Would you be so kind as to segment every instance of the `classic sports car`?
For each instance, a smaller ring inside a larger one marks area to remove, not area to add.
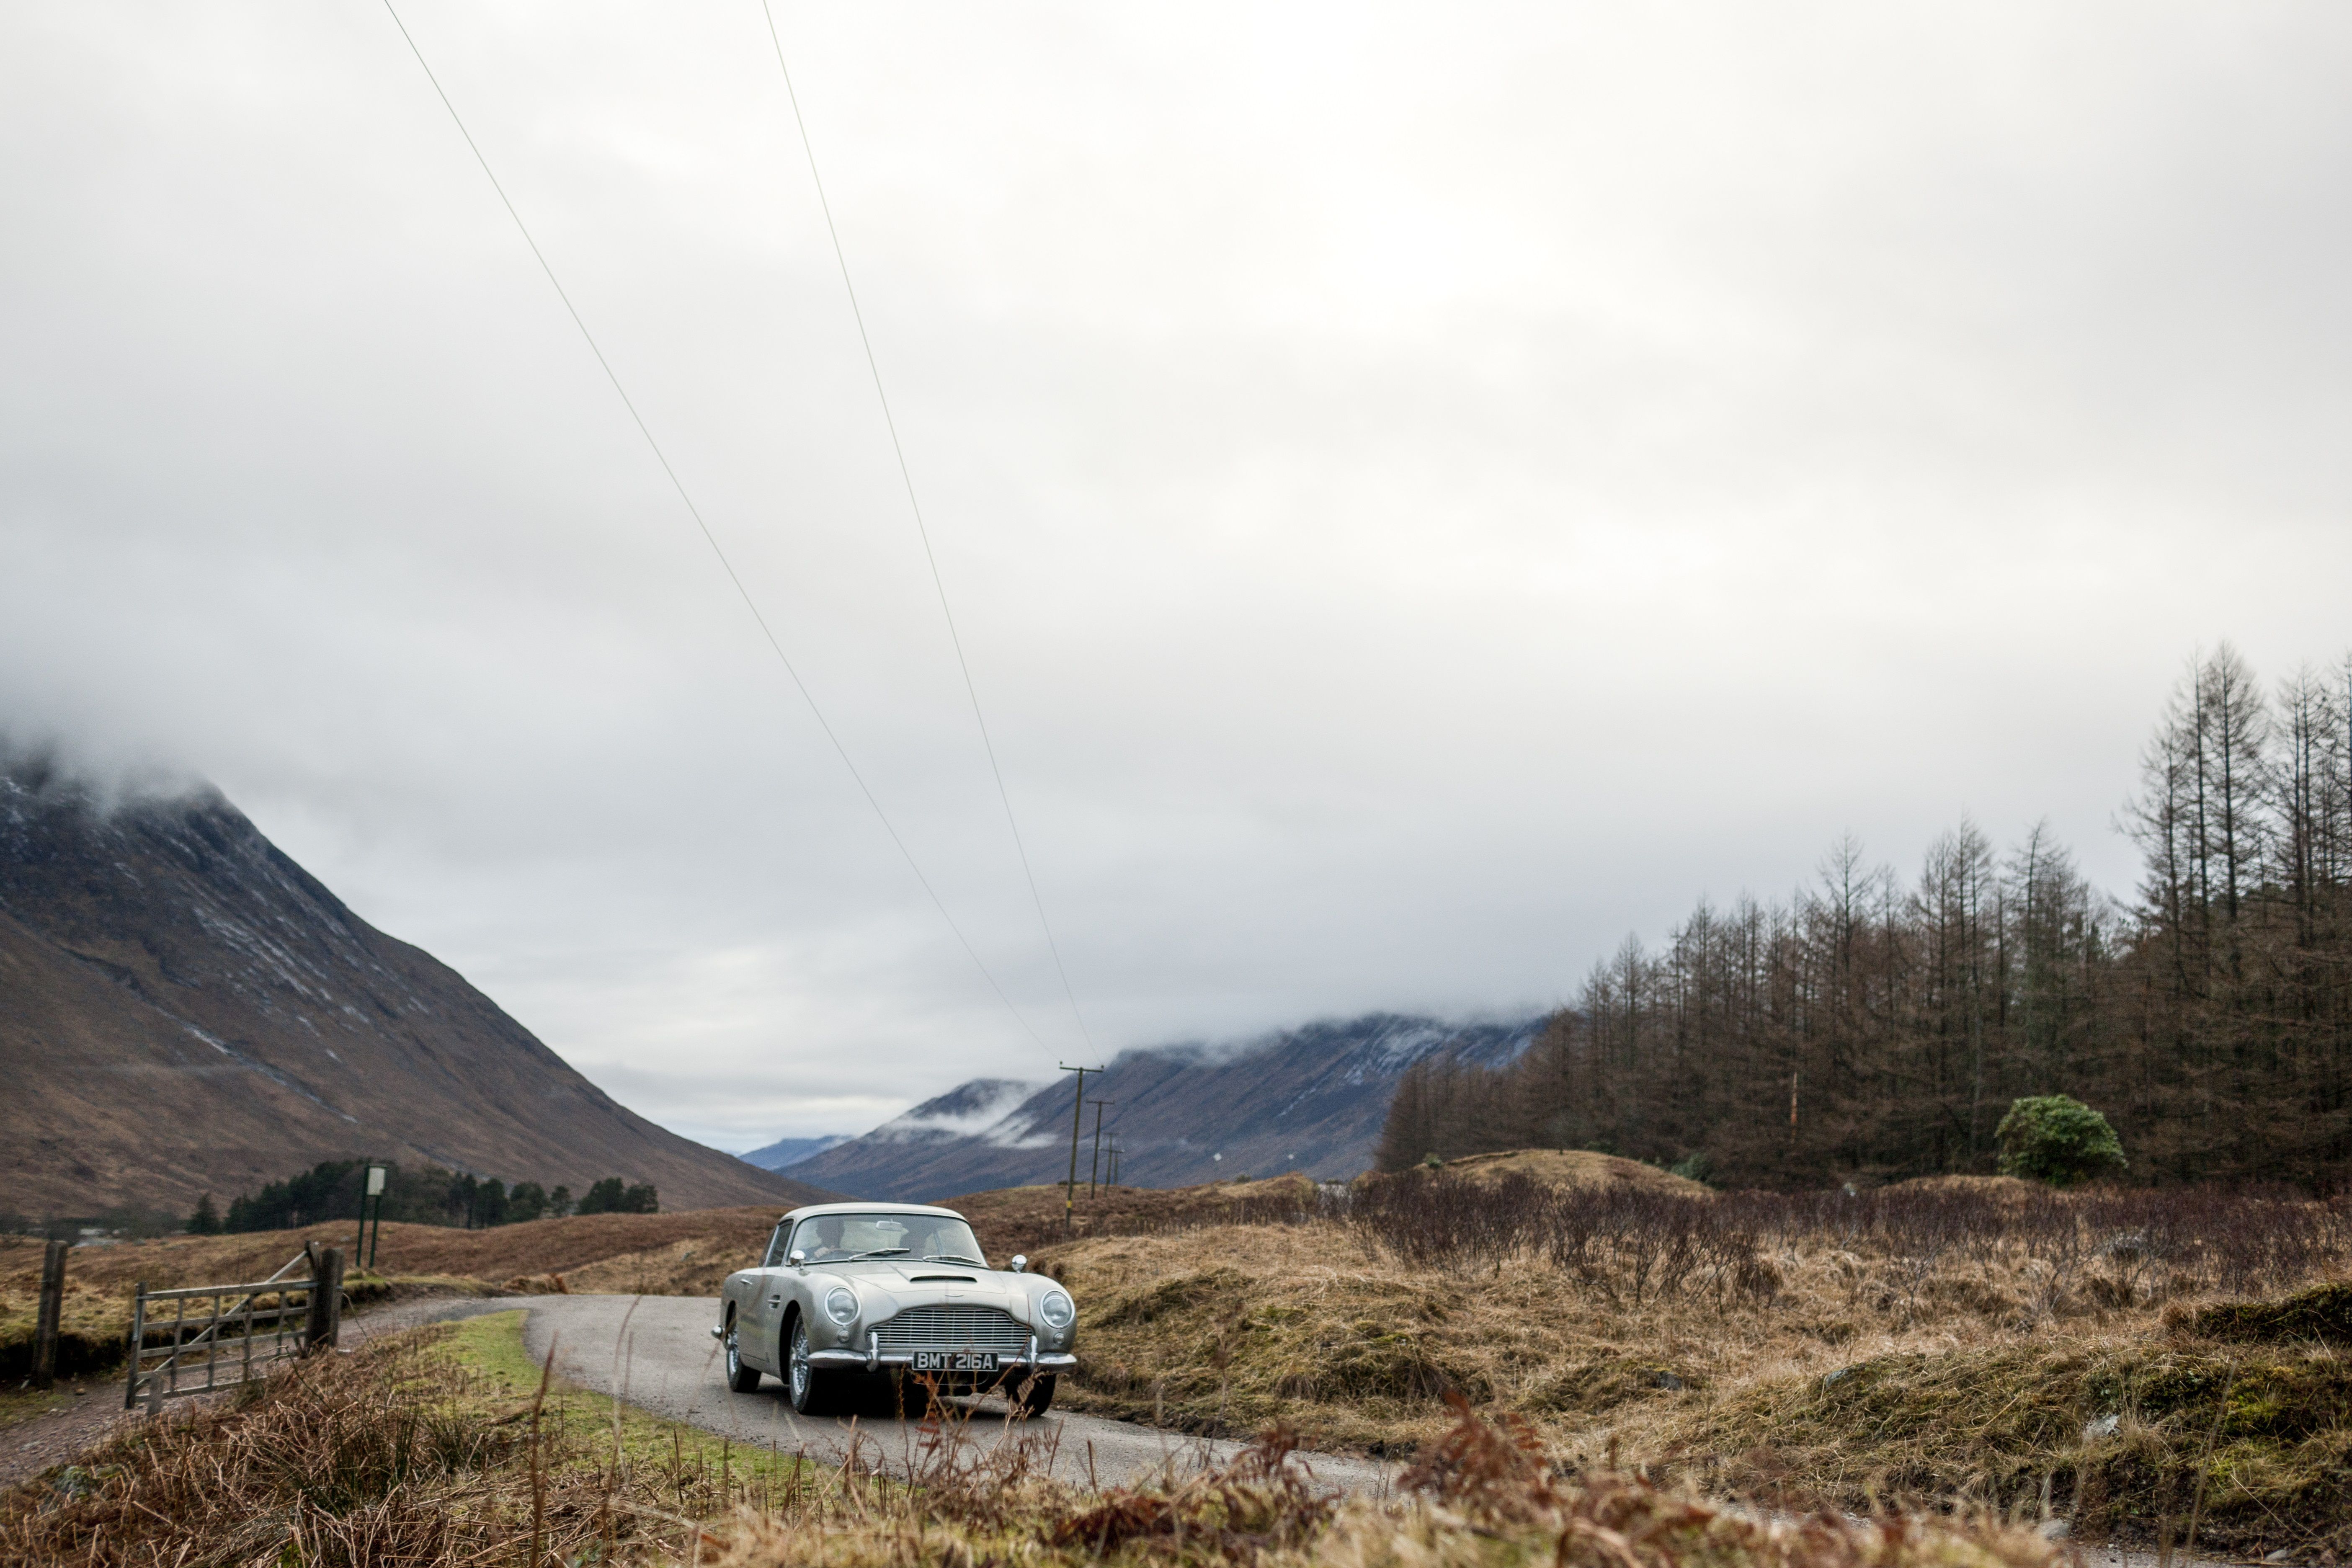
[[[783,1215],[759,1266],[730,1275],[723,1287],[719,1321],[710,1331],[725,1346],[726,1377],[736,1393],[755,1391],[764,1371],[783,1379],[795,1412],[820,1415],[837,1402],[852,1380],[892,1373],[922,1380],[945,1392],[979,1392],[1002,1386],[1017,1409],[1034,1416],[1050,1407],[1059,1371],[1075,1365],[1075,1304],[1059,1283],[1027,1273],[1025,1258],[1014,1256],[1008,1270],[991,1269],[968,1223],[951,1209],[900,1204],[849,1203],[806,1206]]]

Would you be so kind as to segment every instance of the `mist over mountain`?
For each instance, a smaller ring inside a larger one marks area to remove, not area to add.
[[[1351,1020],[1318,1022],[1234,1047],[1176,1045],[1124,1052],[1086,1083],[1087,1100],[1106,1100],[1102,1125],[1122,1149],[1120,1180],[1128,1185],[1174,1186],[1244,1174],[1265,1176],[1294,1170],[1320,1178],[1349,1178],[1370,1166],[1390,1099],[1401,1076],[1419,1062],[1449,1060],[1492,1069],[1517,1059],[1541,1028],[1543,1019],[1471,1024],[1378,1013]],[[1075,1086],[1068,1076],[1055,1083],[998,1079],[972,1079],[867,1132],[791,1166],[793,1176],[861,1197],[922,1200],[998,1187],[1060,1181],[1068,1172]],[[1088,1104],[1080,1119],[1079,1180],[1087,1181],[1093,1160],[1096,1107]]]
[[[422,951],[376,931],[277,847],[217,791],[108,799],[44,759],[0,754],[0,1067],[9,1088],[0,1098],[0,1207],[38,1215],[87,1215],[123,1206],[184,1213],[206,1191],[222,1199],[325,1160],[366,1155],[579,1190],[606,1174],[656,1184],[665,1207],[807,1200],[813,1190],[669,1132],[614,1101],[458,974]]]

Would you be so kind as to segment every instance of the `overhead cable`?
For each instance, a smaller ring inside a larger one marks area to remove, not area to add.
[[[386,10],[638,431],[823,733],[932,904],[1001,1002],[1041,1049],[1047,1048],[1034,1028],[1016,1006],[945,904],[798,671],[591,331],[395,7],[393,0],[383,0]]]
[[[769,0],[761,0],[763,15],[831,242],[929,572],[1006,820],[1047,946],[1082,1038],[1091,1047],[1091,1037],[1074,990],[1039,889],[947,593],[911,473],[845,258],[845,253],[823,182]]]

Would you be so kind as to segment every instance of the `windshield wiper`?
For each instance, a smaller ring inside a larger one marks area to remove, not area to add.
[[[899,1247],[873,1249],[854,1254],[845,1261],[855,1261],[905,1254],[910,1249]]]
[[[925,1258],[925,1262],[953,1263],[961,1263],[984,1268],[990,1267],[984,1259],[951,1254],[943,1254]]]

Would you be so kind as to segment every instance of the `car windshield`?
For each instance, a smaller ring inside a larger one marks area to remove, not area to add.
[[[803,1253],[812,1264],[869,1258],[906,1258],[916,1261],[957,1262],[986,1268],[984,1256],[969,1225],[959,1217],[914,1214],[847,1214],[817,1215],[801,1222],[794,1234],[791,1248]]]

